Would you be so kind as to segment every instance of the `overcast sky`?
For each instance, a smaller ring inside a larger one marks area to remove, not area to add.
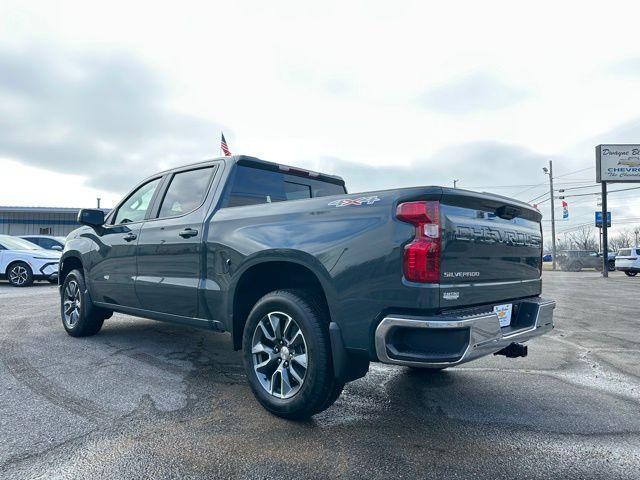
[[[344,176],[350,191],[458,182],[459,187],[497,192],[527,201],[546,192],[542,167],[552,159],[560,187],[592,185],[595,175],[594,146],[599,143],[640,143],[640,43],[632,19],[640,15],[638,2],[512,2],[227,2],[14,2],[2,0],[0,12],[0,205],[93,206],[98,195],[110,207],[138,180],[162,168],[218,156],[220,130],[224,130],[231,151]],[[614,220],[640,217],[640,195],[632,191],[610,196]],[[569,198],[571,221],[559,224],[559,230],[592,221],[596,198],[590,196]],[[548,219],[549,201],[539,207]],[[577,193],[596,191],[596,187],[573,190]]]

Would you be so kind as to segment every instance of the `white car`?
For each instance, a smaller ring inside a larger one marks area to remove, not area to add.
[[[22,287],[31,285],[34,280],[47,280],[52,283],[57,282],[58,265],[61,253],[56,251],[47,250],[21,238],[7,235],[0,235],[0,278],[5,278],[14,286]]]
[[[621,249],[618,253],[615,260],[615,269],[622,271],[629,276],[636,276],[640,270],[640,247]]]

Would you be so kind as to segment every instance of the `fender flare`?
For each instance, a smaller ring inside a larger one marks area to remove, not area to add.
[[[258,265],[273,262],[282,262],[293,263],[306,268],[314,274],[318,280],[323,290],[327,303],[331,317],[334,317],[332,309],[333,300],[337,297],[337,293],[334,287],[329,273],[319,260],[308,253],[293,249],[274,249],[259,252],[249,256],[244,260],[237,270],[233,272],[226,299],[226,306],[225,310],[228,318],[233,318],[233,308],[236,292],[236,288],[240,280],[249,269]]]

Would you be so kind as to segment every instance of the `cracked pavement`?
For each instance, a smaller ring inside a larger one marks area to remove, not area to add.
[[[554,332],[530,342],[528,358],[489,357],[438,373],[417,372],[401,367],[373,364],[367,377],[350,384],[333,407],[305,423],[286,422],[269,414],[258,405],[247,386],[239,354],[231,350],[228,335],[115,314],[95,337],[78,339],[67,336],[59,320],[57,288],[45,283],[21,290],[0,282],[0,478],[274,478],[469,478],[473,476],[497,478],[640,478],[640,278],[629,278],[615,271],[608,280],[587,272],[544,272],[544,296],[557,300]]]

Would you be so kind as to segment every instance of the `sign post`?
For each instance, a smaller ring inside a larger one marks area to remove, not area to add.
[[[604,252],[602,244],[602,240],[603,220],[602,211],[595,211],[595,226],[599,231],[599,251]],[[607,212],[606,219],[606,224],[607,228],[611,228],[611,212]]]
[[[596,181],[602,185],[602,234],[603,264],[602,273],[603,277],[608,277],[608,226],[609,220],[607,212],[607,183],[621,183],[640,182],[640,144],[616,144],[604,145],[605,144],[596,146]]]
[[[601,183],[602,189],[602,253],[602,259],[603,263],[602,268],[602,276],[607,279],[608,275],[608,222],[604,220],[607,216],[607,185],[606,181]]]

